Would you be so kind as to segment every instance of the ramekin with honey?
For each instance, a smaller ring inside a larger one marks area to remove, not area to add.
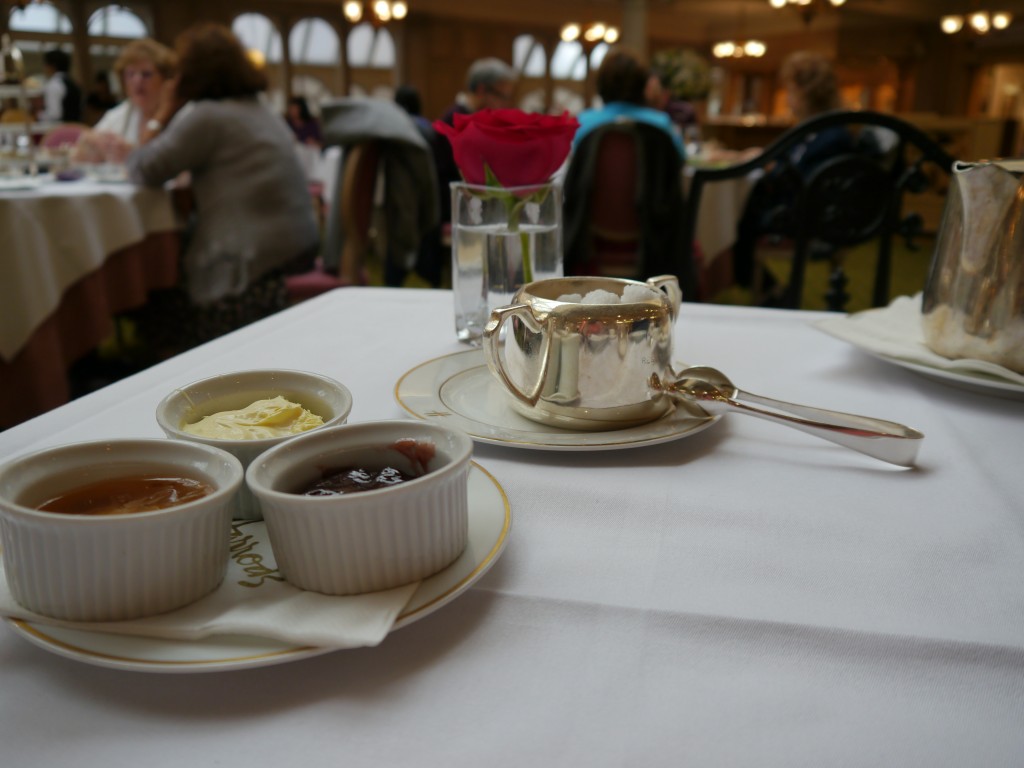
[[[182,607],[215,590],[227,571],[231,503],[245,475],[239,459],[220,449],[196,443],[158,439],[119,439],[79,443],[46,449],[14,459],[0,467],[0,542],[5,576],[14,599],[30,611],[54,618],[76,621],[116,621],[158,614]]]

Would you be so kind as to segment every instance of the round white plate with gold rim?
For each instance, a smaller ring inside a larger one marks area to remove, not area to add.
[[[196,641],[182,641],[107,634],[7,619],[14,631],[34,644],[59,655],[99,666],[136,671],[168,673],[216,672],[274,665],[328,653],[335,649],[301,646],[256,637],[218,636]],[[499,558],[506,545],[511,523],[510,504],[500,484],[482,467],[472,462],[469,477],[469,538],[466,549],[452,565],[422,582],[396,620],[392,629],[398,629],[423,618],[459,596],[482,577]]]
[[[563,429],[534,422],[516,413],[509,405],[508,395],[490,373],[482,350],[472,349],[433,359],[417,366],[404,374],[395,385],[395,396],[401,406],[415,417],[464,431],[476,440],[484,443],[539,450],[586,451],[622,449],[663,443],[696,434],[719,420],[721,416],[695,416],[678,408],[656,421],[625,429],[593,432]]]

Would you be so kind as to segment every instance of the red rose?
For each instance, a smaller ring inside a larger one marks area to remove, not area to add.
[[[564,162],[579,124],[577,120],[566,113],[560,116],[527,113],[515,109],[493,110],[486,109],[467,115],[458,113],[454,114],[454,127],[440,121],[434,123],[435,129],[449,138],[455,161],[467,183],[482,185],[487,183],[485,165],[503,187],[514,187],[545,183]]]

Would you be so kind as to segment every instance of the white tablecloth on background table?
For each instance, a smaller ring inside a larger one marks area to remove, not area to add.
[[[143,188],[125,183],[104,183],[85,179],[74,182],[49,181],[31,189],[0,191],[0,263],[4,277],[0,282],[0,305],[3,309],[0,324],[0,360],[11,360],[28,340],[32,333],[58,306],[64,291],[79,279],[101,267],[108,256],[156,232],[175,231],[178,227],[169,193],[165,190]]]
[[[722,253],[733,245],[736,239],[738,224],[742,216],[747,199],[760,174],[754,173],[744,177],[705,183],[702,187],[700,206],[697,213],[695,237],[702,251],[705,265],[709,265]],[[688,196],[694,167],[689,165],[684,168],[684,193]]]
[[[1024,473],[1020,472],[1024,403],[962,391],[870,357],[812,327],[824,314],[685,304],[677,328],[676,357],[720,366],[742,387],[764,395],[900,421],[926,433],[918,468],[904,471],[774,424],[734,415],[685,440],[634,450],[556,453],[477,445],[474,458],[501,483],[512,505],[512,536],[503,557],[472,590],[427,618],[395,632],[379,646],[249,671],[171,676],[106,670],[52,655],[0,629],[0,734],[5,768],[46,765],[290,765],[298,758],[311,765],[862,766],[1019,766],[1024,756]],[[312,369],[344,381],[354,396],[351,421],[406,417],[392,396],[396,380],[417,363],[461,349],[453,339],[451,296],[446,292],[353,288],[336,290],[0,434],[0,460],[39,447],[98,437],[160,435],[152,412],[170,388],[218,372],[266,366]]]

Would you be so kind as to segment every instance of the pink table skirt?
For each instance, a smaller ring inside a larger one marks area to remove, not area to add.
[[[113,331],[113,319],[118,313],[144,305],[150,291],[175,286],[178,276],[179,235],[175,232],[160,232],[149,235],[142,241],[114,253],[105,262],[103,267],[83,277],[66,291],[58,308],[35,331],[28,342],[11,362],[0,362],[0,428],[7,428],[68,402],[70,394],[67,372],[71,364],[101,343]]]

